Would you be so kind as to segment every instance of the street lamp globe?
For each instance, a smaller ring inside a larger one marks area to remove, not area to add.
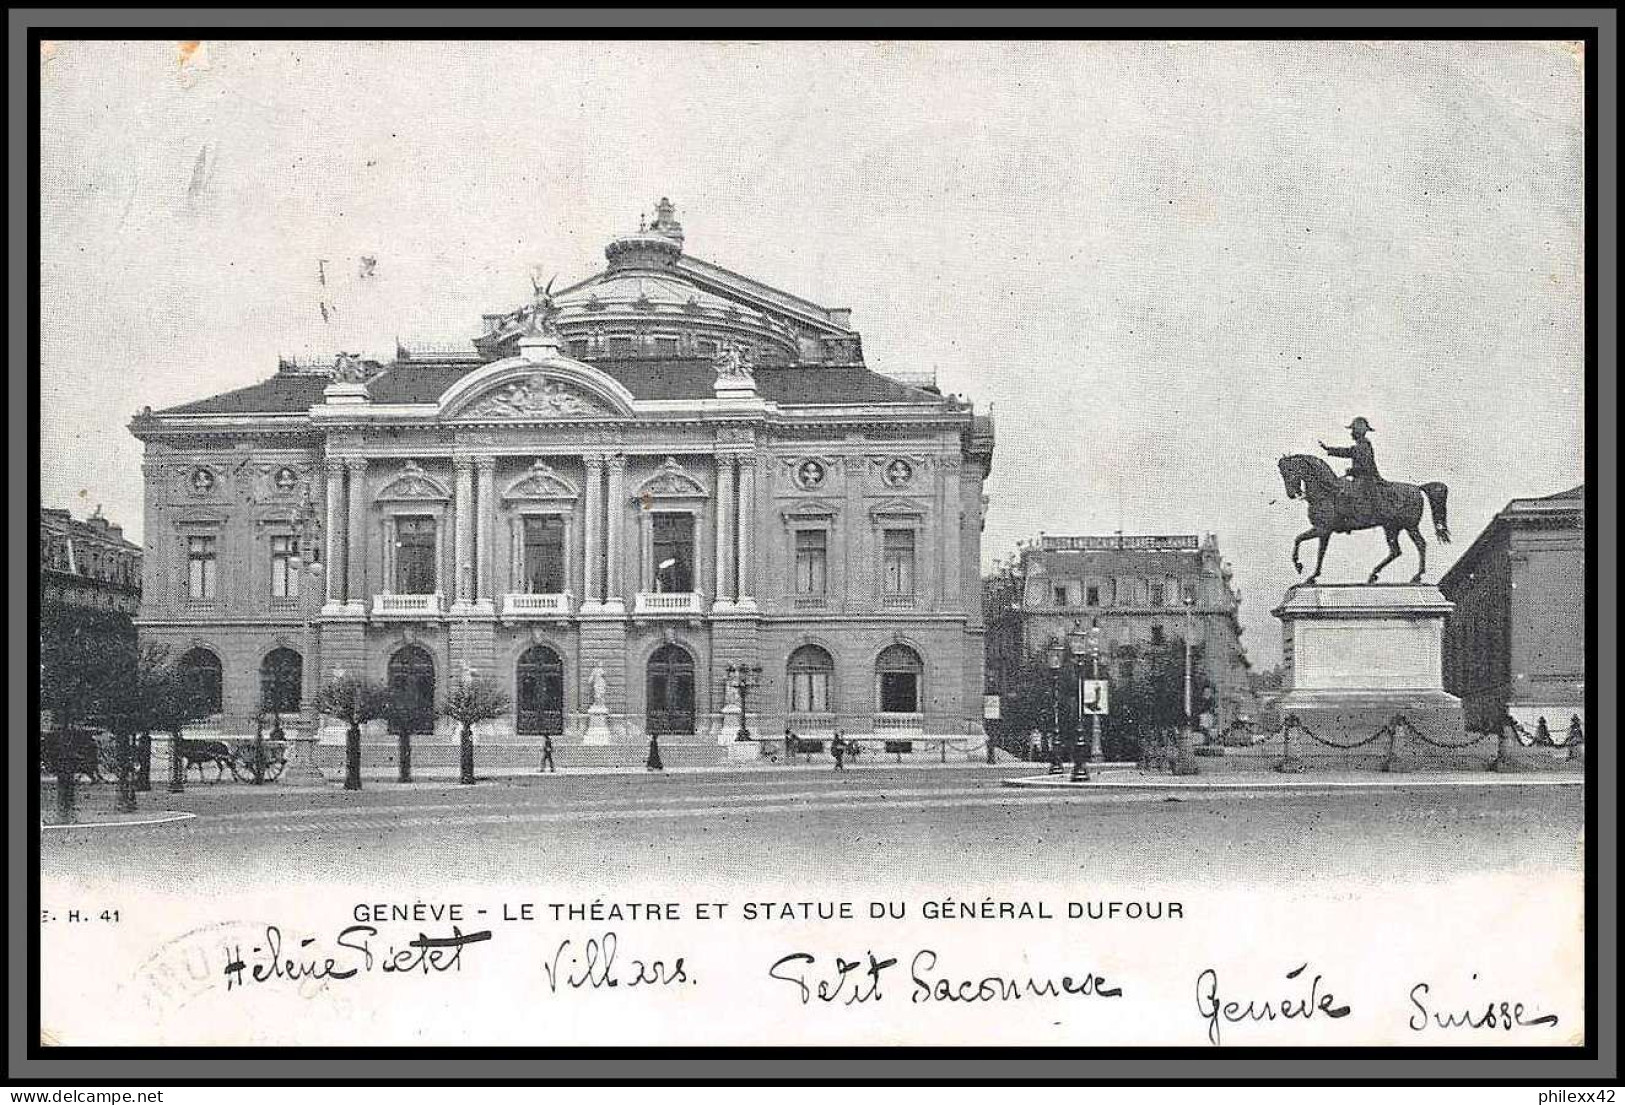
[[[1080,625],[1076,624],[1067,634],[1067,641],[1068,649],[1075,661],[1080,660],[1086,653],[1088,638]]]
[[[1059,670],[1062,665],[1063,657],[1063,646],[1059,638],[1053,638],[1046,650],[1048,667],[1053,670]]]

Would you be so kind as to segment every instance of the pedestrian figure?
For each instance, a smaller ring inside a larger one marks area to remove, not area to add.
[[[784,734],[784,750],[787,761],[793,762],[793,757],[797,750],[797,738],[789,726],[786,726]]]
[[[985,750],[987,763],[990,765],[996,765],[996,753],[995,742],[990,734],[985,741]]]
[[[1042,741],[1040,733],[1038,729],[1034,728],[1029,734],[1028,743],[1028,757],[1029,762],[1034,762],[1039,761]]]
[[[663,764],[658,745],[657,735],[651,734],[648,755],[646,763],[646,771],[663,771]]]
[[[1553,744],[1546,718],[1542,715],[1538,719],[1533,743],[1540,746],[1549,746]]]
[[[845,743],[838,731],[831,740],[831,749],[834,760],[834,770],[838,772],[844,772]]]
[[[554,747],[551,735],[544,735],[541,764],[539,771],[557,772],[554,760]]]
[[[1047,774],[1057,775],[1062,773],[1062,760],[1059,740],[1050,740],[1049,745],[1049,753]]]

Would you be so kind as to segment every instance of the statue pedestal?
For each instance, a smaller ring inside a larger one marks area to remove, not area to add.
[[[1436,763],[1462,759],[1467,737],[1460,699],[1444,691],[1442,680],[1443,623],[1454,607],[1435,586],[1423,584],[1371,585],[1303,585],[1290,589],[1273,614],[1283,622],[1283,656],[1288,674],[1288,688],[1277,704],[1282,719],[1293,717],[1317,739],[1290,738],[1294,754],[1391,759],[1398,755],[1421,756]],[[1396,739],[1368,740],[1399,716],[1412,731],[1401,731]],[[1475,761],[1494,749],[1473,749]]]
[[[606,746],[612,744],[612,737],[608,722],[609,709],[600,703],[592,705],[587,712],[588,720],[582,743],[587,746]]]
[[[724,703],[718,730],[718,744],[725,746],[741,742],[735,742],[740,728],[742,711],[739,703],[736,699]]]

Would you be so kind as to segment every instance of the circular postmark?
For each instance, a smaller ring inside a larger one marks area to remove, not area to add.
[[[156,1018],[168,1019],[183,1010],[227,992],[230,965],[266,947],[275,926],[264,923],[229,921],[196,927],[163,943],[136,967],[125,987],[131,997]],[[327,979],[306,977],[294,983],[295,992],[307,1001],[327,990]],[[291,945],[297,942],[284,937],[283,943]]]

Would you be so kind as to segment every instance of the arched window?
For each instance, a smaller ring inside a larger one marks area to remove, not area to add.
[[[199,714],[215,715],[222,711],[223,694],[222,667],[219,658],[210,650],[200,647],[191,649],[182,655],[177,664],[184,692]]]
[[[273,650],[265,656],[260,668],[261,694],[261,710],[273,714],[293,714],[298,712],[302,693],[302,657],[297,651],[284,647]]]
[[[809,644],[797,648],[790,656],[787,665],[790,695],[789,710],[794,713],[828,713],[833,711],[830,689],[834,670],[834,663],[829,653],[821,647]]]
[[[879,708],[882,713],[919,714],[922,697],[923,664],[916,652],[906,645],[894,644],[881,652],[876,663]]]

